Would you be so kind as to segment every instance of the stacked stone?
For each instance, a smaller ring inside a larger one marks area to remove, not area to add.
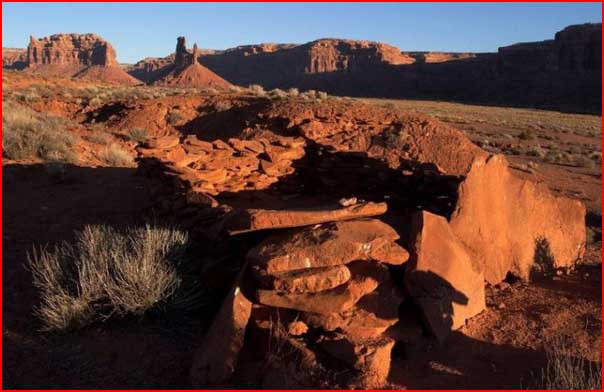
[[[221,313],[238,307],[239,314],[230,313],[227,320],[217,318],[214,324],[223,326],[216,329],[216,337],[210,332],[206,338],[208,342],[224,338],[224,328],[234,331],[222,346],[230,348],[228,352],[200,350],[204,358],[197,361],[193,373],[197,374],[204,368],[206,373],[225,374],[222,363],[233,363],[238,351],[233,349],[233,337],[240,336],[247,328],[247,318],[241,315],[244,308],[253,328],[270,332],[281,329],[287,331],[285,338],[289,345],[299,350],[312,352],[312,358],[329,358],[330,363],[336,362],[355,376],[348,380],[349,385],[364,388],[376,388],[385,385],[390,367],[390,355],[397,338],[394,332],[399,321],[399,306],[404,298],[390,276],[389,266],[400,266],[408,260],[409,253],[395,242],[400,238],[393,228],[379,220],[371,217],[386,212],[385,203],[361,203],[333,209],[327,208],[282,211],[250,210],[233,216],[225,222],[225,230],[235,234],[270,228],[283,228],[269,235],[260,243],[249,251],[246,257],[246,277],[238,281],[246,295],[234,292],[225,302]],[[416,331],[418,338],[422,330],[418,323]],[[244,343],[239,339],[239,350]],[[233,327],[234,322],[239,324],[238,328]]]
[[[158,203],[162,210],[172,213],[186,211],[204,214],[218,212],[206,209],[216,209],[219,205],[214,195],[265,189],[278,182],[280,177],[293,173],[293,161],[304,156],[304,139],[276,136],[271,139],[245,140],[232,138],[227,141],[217,140],[210,142],[199,140],[196,136],[188,135],[182,142],[178,136],[168,136],[151,139],[137,149],[139,156],[139,168],[149,177],[157,181],[154,192],[158,197]],[[189,226],[201,222],[190,219]]]

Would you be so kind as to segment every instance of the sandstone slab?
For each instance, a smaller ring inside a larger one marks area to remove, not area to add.
[[[234,372],[239,353],[243,345],[246,329],[252,309],[252,304],[242,293],[239,285],[235,285],[227,296],[211,325],[203,343],[195,357],[191,372],[191,380],[194,387],[198,388],[223,382],[229,378]]]
[[[241,210],[229,217],[225,224],[226,230],[231,234],[236,234],[259,230],[287,228],[306,226],[328,222],[339,221],[380,215],[385,213],[387,209],[386,203],[380,203],[366,202],[342,208],[340,205],[301,209],[281,210],[247,209],[248,210]]]
[[[326,314],[343,312],[353,307],[360,298],[376,289],[379,283],[373,277],[361,276],[356,276],[348,282],[333,289],[315,293],[289,293],[273,290],[256,290],[256,297],[259,303],[269,306],[281,308],[294,309],[300,311],[322,314]]]
[[[268,274],[299,269],[323,267],[346,264],[356,260],[374,260],[390,264],[400,265],[408,260],[408,252],[393,242],[398,238],[398,234],[388,225],[378,220],[372,219],[362,219],[364,220],[344,221],[275,233],[271,235],[248,253],[247,257],[253,270],[262,270]]]
[[[258,278],[262,287],[269,290],[277,290],[291,293],[316,292],[331,289],[341,285],[347,282],[351,276],[350,270],[344,265],[337,265],[325,267],[302,269],[275,273],[274,275],[261,274]]]
[[[412,220],[412,240],[411,259],[405,275],[405,284],[410,295],[419,306],[427,326],[434,336],[441,341],[447,337],[451,329],[457,329],[464,325],[465,321],[483,311],[486,307],[485,302],[484,277],[481,266],[477,264],[468,248],[456,237],[445,218],[423,211],[414,213]]]

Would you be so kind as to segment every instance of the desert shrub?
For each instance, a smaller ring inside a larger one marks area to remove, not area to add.
[[[218,101],[220,102],[216,102],[213,106],[214,110],[219,112],[226,111],[232,108],[232,103],[228,101]]]
[[[167,120],[170,125],[174,125],[179,123],[183,121],[184,120],[184,116],[177,111],[172,111],[168,114],[167,119]]]
[[[129,166],[132,162],[132,157],[128,153],[117,146],[115,144],[104,149],[101,154],[100,157],[103,162],[111,166]]]
[[[590,158],[583,155],[577,155],[573,157],[573,164],[578,167],[589,168],[593,168],[594,166],[594,161],[590,159]]]
[[[533,268],[533,273],[538,273],[547,276],[552,276],[555,271],[555,262],[554,257],[552,253],[549,241],[545,237],[540,237],[535,240],[534,261]]]
[[[272,90],[268,93],[271,98],[276,99],[284,99],[288,97],[288,95],[284,90],[276,88]]]
[[[44,330],[62,330],[79,328],[110,317],[132,315],[141,316],[149,312],[170,308],[170,300],[177,299],[182,303],[183,297],[198,298],[197,292],[182,293],[184,275],[180,272],[191,262],[188,253],[189,248],[187,234],[178,230],[148,225],[121,232],[107,226],[85,226],[83,231],[76,233],[75,244],[63,243],[54,247],[35,250],[28,256],[28,264],[32,273],[34,285],[39,292],[40,303],[34,311],[42,322]],[[197,303],[193,300],[185,302],[192,306]]]
[[[241,93],[243,90],[243,88],[239,86],[234,85],[230,85],[232,86],[229,86],[228,91],[232,93]]]
[[[602,373],[601,364],[595,364],[588,361],[583,358],[575,357],[570,354],[571,351],[567,345],[561,337],[557,337],[546,345],[546,352],[547,364],[541,373],[541,377],[536,380],[534,384],[529,386],[532,389],[559,390],[600,390],[602,385]]]
[[[148,139],[149,135],[149,134],[147,130],[142,128],[133,128],[129,130],[127,134],[129,139],[136,142],[141,143],[142,143]]]
[[[287,90],[287,94],[292,97],[296,97],[300,95],[300,93],[298,89],[296,88],[291,88]]]
[[[602,162],[602,153],[597,151],[596,152],[592,152],[589,156],[589,160],[590,159],[594,161],[599,163]]]
[[[300,97],[304,99],[305,100],[315,100],[318,98],[316,90],[308,90],[300,94]]]
[[[533,130],[527,129],[518,134],[518,138],[521,140],[534,140],[536,137]]]
[[[100,106],[103,102],[100,97],[97,96],[89,100],[88,103],[89,106],[94,106],[92,107]]]
[[[100,132],[96,132],[86,136],[86,139],[92,143],[100,145],[108,145],[111,141],[112,140],[111,136],[105,133]]]
[[[527,155],[532,156],[539,158],[544,158],[546,154],[544,150],[539,146],[534,146],[530,148],[529,148],[527,152]]]
[[[77,142],[77,138],[70,132],[65,130],[67,120],[36,113],[25,107],[9,102],[3,102],[3,129],[2,136],[3,156],[13,159],[23,159],[40,158],[44,160],[58,160],[72,162],[76,160],[73,148]]]
[[[386,147],[401,149],[407,149],[409,146],[409,141],[410,135],[405,131],[398,129],[395,127],[390,127],[383,132],[382,136],[383,142]]]
[[[266,94],[267,94],[265,90],[262,86],[255,84],[251,85],[249,85],[248,90],[251,94],[258,96],[266,96]]]

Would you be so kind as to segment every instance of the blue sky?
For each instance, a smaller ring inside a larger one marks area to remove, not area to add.
[[[185,35],[190,46],[196,41],[201,48],[222,49],[239,45],[265,42],[302,43],[319,38],[344,38],[382,41],[397,46],[406,51],[423,50],[446,51],[496,51],[498,47],[518,42],[551,39],[555,32],[570,24],[601,21],[601,3],[227,3],[2,3],[2,47],[26,47],[30,33],[38,38],[60,32],[97,33],[111,42],[116,48],[120,62],[134,62],[146,56],[165,56],[174,50],[177,35]]]

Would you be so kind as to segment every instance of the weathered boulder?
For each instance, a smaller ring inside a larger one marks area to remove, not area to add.
[[[204,342],[196,354],[190,374],[193,387],[198,388],[223,382],[229,378],[234,372],[239,353],[243,345],[246,329],[252,309],[252,304],[241,291],[239,284],[235,284],[225,299],[218,313],[212,323],[205,337]]]
[[[280,210],[249,209],[245,210],[240,210],[229,216],[225,222],[225,229],[231,234],[236,234],[260,230],[269,229],[288,228],[313,225],[321,223],[338,221],[375,216],[385,213],[387,209],[386,203],[379,203],[367,202],[345,207],[339,205],[320,207],[302,209]]]
[[[249,251],[247,257],[253,270],[260,270],[270,274],[278,272],[309,268],[314,268],[346,264],[355,260],[375,260],[385,263],[398,265],[404,263],[408,258],[408,252],[394,242],[398,237],[396,231],[386,224],[376,219],[365,219],[363,220],[344,221],[325,224],[316,227],[309,227],[278,232],[269,236],[257,246]]]
[[[337,265],[335,266],[321,267],[279,272],[271,275],[260,272],[258,278],[262,287],[269,290],[276,290],[293,293],[316,292],[334,288],[347,282],[350,278],[351,274],[349,269],[344,265]]]
[[[467,247],[473,259],[483,270],[485,279],[490,283],[495,284],[503,280],[509,271],[527,280],[535,260],[536,250],[546,242],[556,267],[570,266],[583,255],[586,237],[585,220],[585,207],[580,201],[553,196],[545,184],[521,179],[512,174],[508,167],[506,159],[499,154],[484,160],[476,159],[466,178],[459,186],[457,205],[450,219],[450,227],[455,236]]]
[[[469,250],[455,235],[445,218],[423,211],[414,213],[412,218],[411,257],[405,276],[405,282],[408,292],[421,309],[426,325],[437,339],[444,340],[451,329],[457,329],[464,325],[465,320],[485,310],[484,276],[481,267],[472,256]]]

